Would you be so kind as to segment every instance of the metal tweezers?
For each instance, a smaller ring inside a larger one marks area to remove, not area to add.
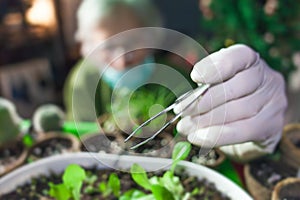
[[[170,120],[166,123],[156,132],[150,137],[139,143],[130,148],[131,149],[135,149],[153,139],[159,134],[167,127],[171,124],[175,122],[178,118],[182,116],[183,112],[197,100],[202,95],[207,91],[210,86],[209,84],[199,84],[198,87],[185,93],[175,100],[175,102],[163,110],[147,120],[134,130],[124,141],[125,142],[126,142],[131,138],[142,128],[158,117],[172,110],[177,105],[192,95],[194,95],[194,96],[188,104],[177,114]]]

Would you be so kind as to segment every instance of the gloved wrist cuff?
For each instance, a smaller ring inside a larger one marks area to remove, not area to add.
[[[273,153],[277,145],[281,138],[281,132],[274,136],[274,135],[269,139],[268,139],[263,142],[248,142],[240,144],[231,145],[220,147],[220,148],[229,158],[238,162],[247,162],[263,156],[267,154]]]

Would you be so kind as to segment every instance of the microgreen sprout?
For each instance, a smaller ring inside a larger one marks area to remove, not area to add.
[[[75,200],[80,200],[80,192],[83,182],[83,181],[86,177],[86,174],[84,169],[79,166],[75,164],[70,164],[66,169],[63,175],[62,180],[63,178],[63,183],[57,185],[52,183],[49,183],[50,189],[49,193],[51,197],[53,197],[57,199],[58,200],[67,200],[72,197]]]
[[[49,195],[58,200],[80,200],[80,193],[83,183],[87,184],[84,192],[90,194],[97,193],[104,197],[112,196],[122,200],[186,200],[195,194],[199,193],[199,189],[195,189],[191,192],[186,192],[181,182],[179,177],[174,174],[174,171],[179,161],[184,160],[188,155],[191,149],[191,144],[187,142],[180,142],[175,145],[172,156],[173,162],[171,168],[165,172],[162,176],[157,176],[155,175],[149,178],[145,169],[137,164],[133,164],[130,170],[131,176],[134,182],[144,190],[141,190],[134,188],[122,193],[121,190],[121,183],[119,178],[116,173],[111,173],[108,177],[108,181],[103,181],[98,184],[98,188],[94,186],[97,182],[97,176],[89,173],[79,166],[74,164],[69,165],[66,169],[63,175],[63,183],[57,184],[49,183],[50,188]]]
[[[119,197],[120,195],[120,181],[118,177],[115,173],[111,173],[109,177],[108,182],[101,182],[99,185],[99,189],[102,194],[103,197],[106,197],[110,195],[114,195],[115,197]]]
[[[191,144],[187,142],[180,142],[175,145],[172,156],[173,162],[171,168],[164,173],[162,177],[154,176],[149,179],[146,172],[142,167],[137,164],[133,164],[130,171],[132,178],[136,183],[147,191],[152,192],[149,194],[145,194],[139,193],[139,198],[151,199],[160,200],[166,199],[171,200],[178,200],[187,199],[191,194],[185,192],[183,186],[178,177],[174,175],[174,171],[176,166],[180,160],[184,160],[188,155],[191,149]],[[136,192],[126,193],[127,197],[129,194],[136,195]],[[129,196],[132,198],[134,196]]]

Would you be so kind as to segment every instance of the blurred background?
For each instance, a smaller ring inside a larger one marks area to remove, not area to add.
[[[25,118],[31,117],[33,112],[39,105],[47,103],[54,103],[63,107],[62,90],[67,74],[76,62],[80,59],[79,45],[73,37],[76,30],[76,11],[81,0],[0,0],[0,96],[12,100],[16,105],[21,116]],[[283,74],[288,84],[288,90],[295,96],[300,89],[300,15],[300,2],[292,0],[192,0],[185,1],[178,0],[153,0],[161,12],[165,27],[179,31],[197,40],[209,53],[236,43],[245,43],[258,51],[271,67]]]

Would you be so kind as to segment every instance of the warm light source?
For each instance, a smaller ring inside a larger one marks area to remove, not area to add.
[[[55,10],[53,2],[53,0],[33,0],[32,7],[29,9],[28,10],[26,14],[26,18],[28,23],[33,25],[37,25],[54,28],[56,25],[55,14]]]

